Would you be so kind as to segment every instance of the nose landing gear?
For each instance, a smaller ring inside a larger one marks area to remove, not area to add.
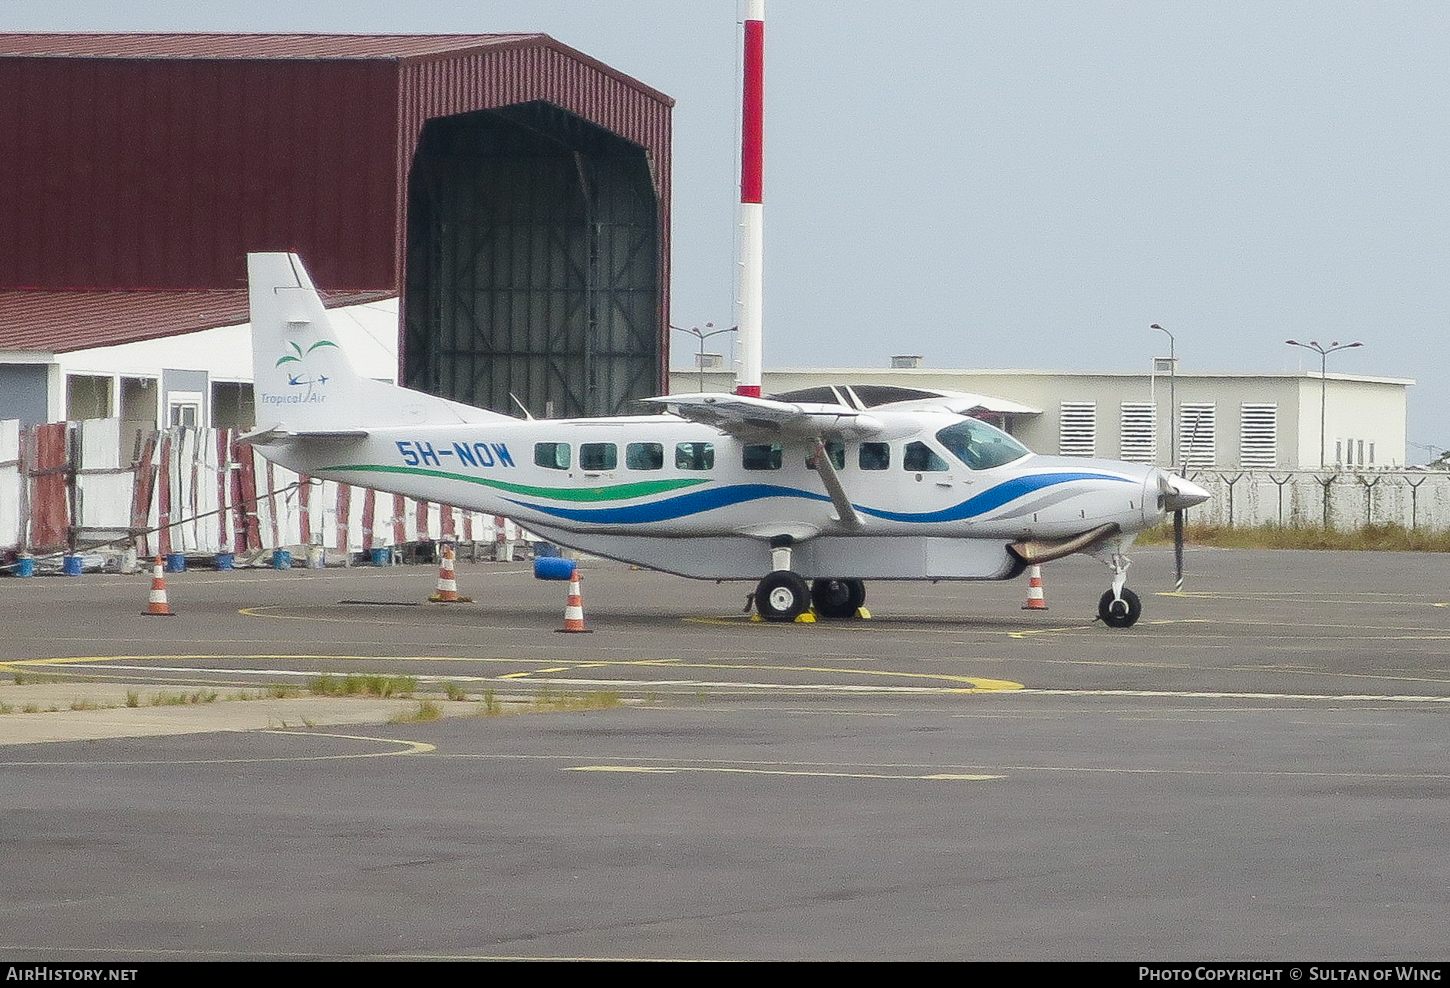
[[[1098,613],[1100,619],[1110,628],[1127,628],[1133,626],[1139,618],[1142,608],[1138,595],[1125,587],[1126,573],[1131,561],[1120,551],[1115,551],[1104,561],[1114,570],[1112,588],[1104,593],[1099,602]]]
[[[1099,600],[1098,615],[1107,626],[1113,628],[1127,628],[1136,623],[1141,613],[1141,601],[1136,593],[1125,587],[1120,590],[1120,596],[1115,597],[1113,590],[1106,591]]]

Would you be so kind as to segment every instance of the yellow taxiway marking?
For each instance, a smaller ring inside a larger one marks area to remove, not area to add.
[[[806,673],[867,677],[884,677],[952,684],[948,689],[952,692],[971,693],[1022,690],[1024,685],[1016,682],[975,676],[938,673],[917,673],[875,669],[712,662],[698,662],[669,658],[595,661],[579,666],[553,667],[498,675],[497,679],[520,679],[543,674],[555,674],[575,668],[607,668],[611,667],[723,670],[758,672],[763,671]],[[509,658],[425,656],[384,656],[308,654],[257,653],[236,655],[214,654],[137,655],[97,656],[14,660],[0,663],[0,667],[114,662],[119,661],[194,660],[198,659],[219,660],[347,660],[357,662],[391,662],[402,661],[433,662],[462,661],[520,664],[544,660],[523,658]],[[265,670],[251,674],[284,674],[279,670]],[[227,670],[237,675],[248,670]]]
[[[924,780],[935,781],[985,781],[1003,779],[1003,775],[988,775],[936,773],[924,775],[911,774],[816,771],[722,767],[659,766],[595,765],[564,768],[563,771],[653,774],[707,773],[805,777]]]
[[[308,762],[388,757],[431,753],[437,749],[430,743],[391,738],[283,730],[266,730],[255,732],[312,738],[323,737],[401,746],[399,750],[308,756],[275,756],[199,759],[168,759],[109,761],[7,761],[0,764],[7,766],[71,766],[94,765],[114,766],[125,765],[188,765]]]

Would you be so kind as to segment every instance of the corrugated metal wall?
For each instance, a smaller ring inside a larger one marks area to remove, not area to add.
[[[386,62],[0,58],[0,161],[5,162],[5,190],[0,196],[0,288],[134,288],[161,289],[241,288],[245,286],[245,254],[252,249],[294,249],[305,255],[317,281],[327,288],[365,288],[397,285],[396,67]]]

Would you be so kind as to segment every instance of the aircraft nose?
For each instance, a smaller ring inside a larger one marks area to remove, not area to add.
[[[1164,496],[1164,508],[1169,511],[1183,510],[1205,502],[1210,498],[1210,493],[1198,485],[1182,477],[1164,472],[1160,477],[1160,489]]]

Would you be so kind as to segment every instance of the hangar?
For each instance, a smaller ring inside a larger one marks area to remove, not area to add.
[[[664,390],[668,314],[671,98],[543,34],[402,36],[153,34],[0,34],[0,229],[0,418],[32,423],[102,414],[137,423],[200,425],[250,417],[249,366],[230,382],[161,357],[157,372],[92,376],[69,396],[55,355],[171,337],[246,321],[245,254],[286,248],[302,254],[331,305],[360,305],[399,297],[399,382],[482,407],[511,411],[512,395],[537,415],[616,414],[632,399]]]

